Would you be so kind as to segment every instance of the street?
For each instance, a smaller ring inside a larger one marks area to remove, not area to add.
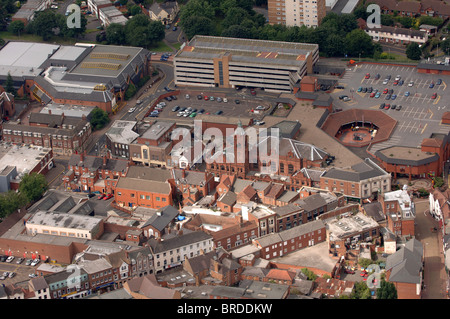
[[[424,280],[425,288],[422,292],[422,299],[446,299],[445,293],[446,289],[446,276],[443,257],[441,235],[437,232],[432,232],[431,229],[438,226],[438,222],[428,214],[429,205],[429,201],[426,199],[415,200],[416,208],[416,217],[415,221],[416,225],[415,232],[417,240],[421,241],[424,247]]]

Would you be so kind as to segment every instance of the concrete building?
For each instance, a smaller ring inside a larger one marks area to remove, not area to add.
[[[101,218],[65,213],[38,211],[29,218],[26,223],[26,230],[28,235],[31,236],[38,233],[76,238],[95,239],[101,236],[103,232],[103,221]]]
[[[231,38],[204,36],[196,36],[182,47],[174,57],[174,81],[176,85],[185,86],[218,87],[226,88],[237,87],[253,87],[275,92],[291,92],[295,84],[297,84],[305,74],[313,72],[313,66],[319,58],[318,44],[308,44]]]
[[[382,26],[379,28],[367,28],[364,30],[372,39],[372,40],[380,43],[397,44],[401,44],[406,45],[413,42],[422,45],[428,41],[428,35],[427,31],[417,30],[387,26]]]
[[[53,167],[53,153],[51,149],[35,146],[28,146],[12,145],[1,142],[0,144],[1,148],[0,153],[0,192],[6,192],[11,189],[15,190],[18,189],[23,176],[28,173],[30,174],[34,172],[44,174]]]
[[[139,135],[136,131],[137,121],[132,121],[116,120],[111,126],[109,130],[105,133],[106,139],[106,145],[109,151],[110,150],[112,155],[116,157],[122,157],[128,159],[130,156],[129,146]]]
[[[36,14],[36,12],[42,11],[47,9],[50,8],[52,0],[29,0],[25,2],[27,3],[22,4],[19,10],[13,15],[12,20],[13,21],[22,21],[26,25],[31,21],[33,20]]]
[[[326,13],[326,0],[268,0],[268,6],[269,24],[280,24],[288,26],[300,26],[315,27],[319,26]]]

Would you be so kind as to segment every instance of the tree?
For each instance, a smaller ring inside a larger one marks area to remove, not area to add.
[[[16,35],[20,35],[24,30],[25,29],[25,25],[23,21],[17,20],[12,22],[11,22],[9,26],[8,27],[8,31]]]
[[[383,280],[380,284],[380,288],[377,289],[376,294],[377,299],[397,299],[398,297],[396,288],[394,284],[390,282],[387,282]]]
[[[224,37],[241,38],[251,38],[251,31],[248,29],[240,25],[233,25],[223,31],[221,35]]]
[[[229,9],[222,23],[223,28],[226,29],[233,25],[238,25],[245,19],[249,17],[249,15],[247,11],[241,8],[237,7],[234,7]]]
[[[124,29],[122,25],[116,23],[112,23],[107,27],[106,32],[106,42],[107,40],[108,44],[123,45],[127,43]]]
[[[27,199],[22,193],[11,190],[8,191],[8,192],[0,194],[0,218],[4,218],[6,217],[15,211],[19,208],[23,206],[27,203]]]
[[[5,88],[6,92],[10,93],[14,95],[16,95],[16,91],[14,87],[14,84],[13,79],[9,71],[7,77],[5,84]]]
[[[44,175],[34,172],[30,174],[25,174],[21,181],[19,185],[19,191],[27,198],[29,202],[37,201],[48,188],[48,183],[44,176]]]
[[[165,37],[165,29],[163,24],[159,21],[151,21],[148,26],[148,38],[150,45],[155,45],[159,42],[163,40]]]
[[[365,282],[355,282],[354,288],[351,294],[351,299],[371,299],[371,295],[370,290],[366,284]]]
[[[38,35],[42,37],[44,41],[48,41],[54,34],[54,29],[60,26],[58,24],[59,20],[54,12],[50,10],[41,11],[36,13],[35,19],[29,24],[29,28],[26,29],[29,30],[33,33]]]
[[[211,19],[203,16],[191,16],[181,21],[184,21],[182,27],[185,34],[188,39],[192,38],[195,35],[213,35],[215,31],[215,27]]]
[[[130,16],[134,16],[138,14],[142,13],[142,8],[140,6],[136,5],[132,5],[129,10],[129,14]]]
[[[418,43],[412,42],[411,43],[407,45],[406,52],[407,57],[410,59],[415,60],[419,60],[421,59],[421,55],[422,53]]]
[[[356,29],[346,34],[345,41],[345,46],[349,55],[355,57],[359,56],[364,57],[372,56],[374,52],[375,47],[371,38],[367,33],[360,29]]]
[[[306,275],[308,280],[314,281],[317,277],[317,275],[312,271],[307,268],[303,268],[301,269],[302,273]]]
[[[91,112],[91,118],[90,123],[94,129],[100,129],[102,128],[109,122],[109,118],[107,112],[97,107]]]

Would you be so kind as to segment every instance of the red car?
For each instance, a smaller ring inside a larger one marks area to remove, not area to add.
[[[383,90],[383,94],[387,94],[388,93],[388,89],[387,88]]]
[[[365,79],[369,79],[370,77],[370,73],[366,73],[365,78]]]
[[[437,93],[434,93],[431,97],[431,99],[436,99],[437,97]]]
[[[371,99],[372,98],[374,97],[376,93],[374,92],[373,91],[370,95]]]
[[[103,200],[107,200],[113,197],[113,195],[111,194],[107,194],[103,199]]]
[[[102,194],[98,196],[97,199],[99,200],[103,199],[106,195],[107,194]]]
[[[253,89],[250,90],[251,94],[252,95],[256,95],[256,91]]]
[[[204,96],[204,100],[207,101],[209,100],[209,97],[208,96]]]
[[[386,110],[390,109],[391,105],[390,104],[386,104],[385,107]]]

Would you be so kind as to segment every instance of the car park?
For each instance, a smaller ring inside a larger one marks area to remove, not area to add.
[[[135,110],[135,108],[131,108],[127,111],[130,113],[133,113]]]

